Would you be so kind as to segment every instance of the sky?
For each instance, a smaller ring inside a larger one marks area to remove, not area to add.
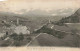
[[[7,0],[5,1],[0,1],[0,11],[13,12],[15,13],[20,11],[23,10],[25,11],[26,9],[26,11],[38,9],[43,10],[49,11],[50,10],[61,9],[65,8],[63,9],[70,8],[75,9],[80,7],[79,4],[80,6],[80,0]]]

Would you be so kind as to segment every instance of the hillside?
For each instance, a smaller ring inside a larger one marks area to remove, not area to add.
[[[17,20],[16,22],[17,18],[19,18],[19,23],[26,26],[30,28],[30,31],[34,31],[33,30],[38,28],[47,23],[48,23],[49,19],[50,20],[54,21],[55,19],[55,18],[51,16],[51,17],[46,16],[48,17],[44,16],[40,17],[42,16],[33,16],[29,15],[31,16],[26,15],[14,14],[15,13],[5,12],[0,12],[0,26],[4,26],[1,24],[3,20],[8,20],[6,21],[10,23],[8,24],[12,24],[9,22],[13,21],[13,24],[16,24]]]
[[[7,20],[6,21],[10,26],[12,23],[16,25],[17,19],[18,17],[19,21],[19,25],[20,24],[27,26],[31,32],[31,34],[32,34],[30,37],[32,38],[32,35],[34,35],[33,36],[41,34],[41,35],[34,40],[32,40],[33,42],[29,45],[33,46],[31,45],[37,46],[35,45],[44,46],[61,46],[76,47],[80,47],[80,43],[79,45],[80,41],[79,40],[80,38],[79,33],[80,33],[79,30],[80,30],[79,28],[77,32],[77,30],[70,29],[72,28],[75,27],[75,29],[77,27],[78,28],[79,26],[80,24],[78,26],[78,27],[76,26],[77,25],[72,26],[74,25],[69,25],[72,27],[71,28],[66,26],[62,25],[65,23],[79,23],[79,21],[80,15],[80,11],[79,13],[80,9],[78,10],[73,14],[71,16],[63,18],[61,17],[54,18],[57,16],[52,17],[54,16],[50,16],[50,17],[46,15],[45,17],[45,15],[39,16],[41,15],[30,16],[32,15],[26,16],[28,15],[23,15],[11,13],[5,12],[0,12],[0,31],[3,31],[3,28],[2,27],[7,25],[5,23],[3,26],[2,22],[3,20]],[[12,43],[11,47],[12,46],[18,45],[17,44],[20,45],[20,46],[25,45],[31,40],[26,34],[26,36],[24,35],[23,34],[24,38],[25,39],[21,40],[20,44],[19,43],[20,42],[16,42],[17,40],[15,41],[16,36],[15,38],[15,36],[13,37],[15,42],[13,43],[11,42],[14,40],[9,39],[11,40],[6,41],[3,43],[2,44],[2,40],[0,41],[1,43],[0,45],[3,46],[5,46],[5,43],[6,42]],[[30,39],[28,42],[26,41],[27,39],[27,37]],[[20,38],[18,37],[22,35],[17,35],[16,34],[17,38]],[[6,46],[10,46],[11,45],[6,43],[7,45]],[[58,22],[58,18],[62,20],[60,20]],[[52,23],[49,23],[49,19],[51,22]],[[54,21],[57,19],[57,20],[55,23]],[[35,31],[33,30],[38,29]],[[10,36],[11,37],[14,35]],[[15,43],[16,43],[17,43],[16,45]],[[60,26],[61,25],[63,26]],[[44,34],[45,33],[47,34]]]
[[[0,12],[0,24],[1,28],[2,26],[6,26],[2,24],[2,21],[5,20],[10,24],[12,24],[11,21],[13,21],[13,24],[16,24],[17,21],[17,17],[19,20],[19,24],[25,25],[25,26],[29,27],[32,32],[33,30],[38,28],[45,23],[47,23],[49,21],[45,18],[41,17],[37,18],[38,17],[33,18],[35,17],[30,17],[18,14],[16,14],[8,12]]]
[[[59,25],[63,25],[65,23],[80,23],[80,9],[78,9],[75,13],[68,17],[63,18],[60,20],[54,23],[54,24]]]
[[[63,47],[80,47],[80,39],[79,41],[80,37],[80,36],[76,35],[77,36],[69,34],[62,39],[59,39],[54,36],[47,34],[42,33],[30,43],[29,46],[51,46],[49,47],[53,46],[57,46],[60,47],[58,46]]]
[[[73,34],[71,30],[72,29],[67,28],[69,27],[63,26],[54,25],[53,29],[50,28],[53,27],[48,25],[50,24],[46,25],[43,26],[39,29],[33,32],[36,33],[46,33],[54,36],[55,37],[62,39],[63,38],[66,36],[68,35],[66,34]]]

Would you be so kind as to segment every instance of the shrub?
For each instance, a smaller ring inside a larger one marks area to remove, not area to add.
[[[14,34],[10,35],[11,38],[15,40],[17,40],[18,35],[16,33],[12,33]]]

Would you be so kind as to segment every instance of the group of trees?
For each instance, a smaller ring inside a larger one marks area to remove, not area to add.
[[[25,45],[29,42],[32,40],[30,36],[26,35],[23,35],[22,33],[18,35],[19,34],[13,33],[11,36],[10,34],[10,38],[14,39],[13,40],[12,46],[21,46]],[[25,41],[26,43],[26,44],[24,43]]]
[[[79,23],[79,17],[77,16],[73,16],[71,17],[67,17],[63,18],[60,20],[54,23],[54,24],[58,25],[62,26],[60,25],[64,25],[64,23]]]
[[[45,33],[50,34],[58,38],[65,38],[63,37],[67,34],[64,32],[57,31],[53,29],[47,28],[46,24],[45,26],[44,26],[40,29],[34,32],[35,33]]]
[[[0,46],[22,46],[27,44],[28,43],[32,40],[31,37],[27,35],[25,35],[21,34],[23,33],[19,34],[14,33],[10,35],[5,34],[7,35],[3,36],[1,42],[5,42],[3,43],[1,43]],[[10,38],[6,40],[5,40],[8,36]]]

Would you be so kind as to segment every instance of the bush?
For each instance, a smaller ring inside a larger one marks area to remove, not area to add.
[[[16,40],[20,41],[24,39],[24,38],[23,34],[20,34],[20,36],[19,34],[17,38],[19,39]]]
[[[24,39],[24,38],[23,34],[17,35],[19,34],[13,33],[10,37],[14,39],[15,40],[20,41]]]
[[[24,35],[22,33],[18,35],[19,34],[13,33],[14,34],[10,35],[10,38],[12,38],[14,43],[11,45],[16,46],[21,46],[22,44],[21,43],[23,39],[24,41]]]
[[[17,40],[18,35],[16,33],[12,33],[14,34],[10,35],[11,38],[15,40]]]

